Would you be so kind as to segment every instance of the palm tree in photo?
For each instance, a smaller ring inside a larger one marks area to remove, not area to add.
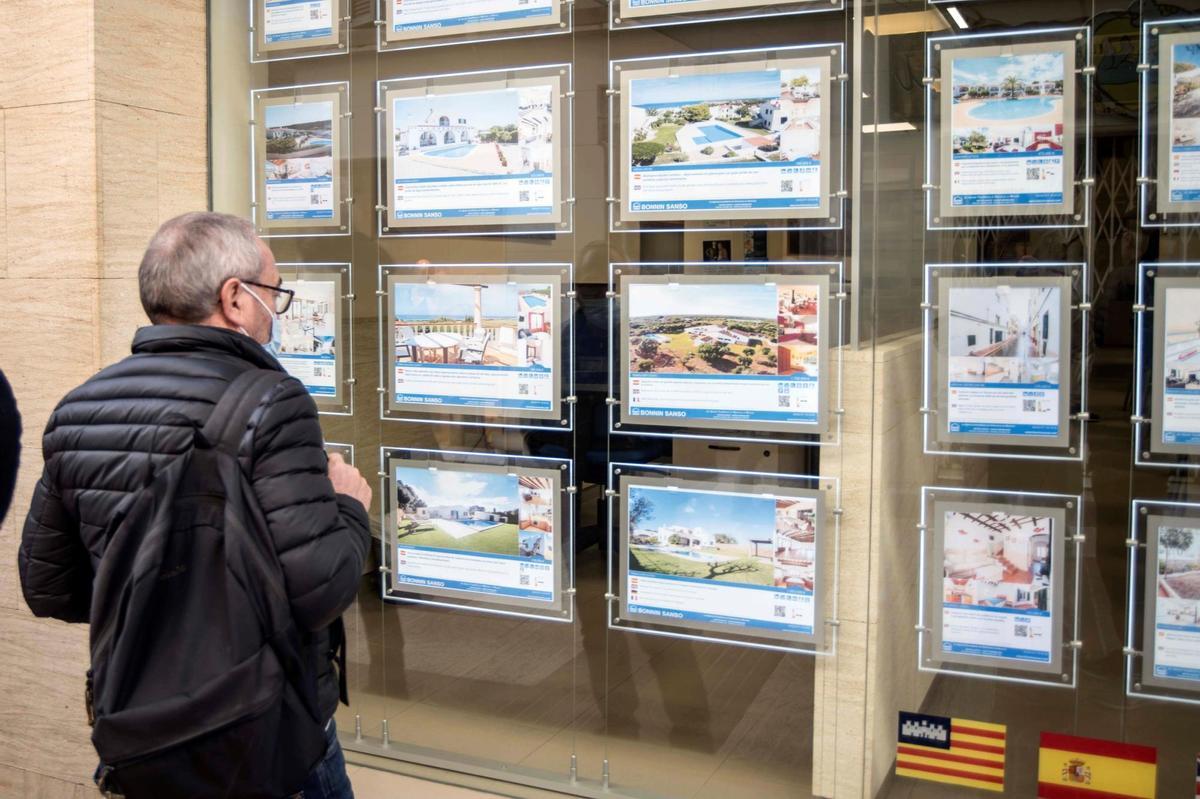
[[[1009,75],[1004,78],[1002,82],[1002,86],[1008,93],[1010,99],[1016,99],[1018,90],[1021,86],[1021,81],[1016,75]]]

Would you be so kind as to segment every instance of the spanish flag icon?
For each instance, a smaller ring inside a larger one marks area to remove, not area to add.
[[[1037,795],[1039,799],[1155,799],[1157,750],[1150,747],[1082,737],[1043,732],[1040,739]]]

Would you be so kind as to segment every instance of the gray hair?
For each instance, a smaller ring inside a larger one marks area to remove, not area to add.
[[[151,239],[138,270],[140,299],[144,310],[152,322],[198,323],[208,318],[216,307],[221,286],[231,277],[250,282],[259,278],[263,264],[257,236],[250,221],[229,214],[206,212],[194,212],[178,216],[164,223]]]

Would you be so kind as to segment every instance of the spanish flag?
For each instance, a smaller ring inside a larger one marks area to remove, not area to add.
[[[1002,725],[961,719],[920,714],[900,711],[896,768],[896,775],[998,792],[1004,791],[1006,727]]]
[[[1037,796],[1041,799],[1154,799],[1156,787],[1156,750],[1151,747],[1095,739],[1043,732],[1040,740]]]

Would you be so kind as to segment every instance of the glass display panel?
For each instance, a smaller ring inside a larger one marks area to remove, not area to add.
[[[380,453],[387,474],[381,479],[384,497],[385,571],[382,581],[384,599],[426,603],[501,614],[562,621],[571,621],[573,521],[570,502],[564,499],[571,484],[569,462],[553,459],[385,448]]]
[[[352,414],[352,382],[346,365],[353,360],[352,342],[353,298],[349,293],[351,264],[338,264],[277,264],[285,288],[295,292],[288,310],[275,322],[282,325],[281,348],[278,359],[287,371],[302,382],[323,413]]]
[[[982,34],[929,38],[926,79],[928,216],[930,228],[967,228],[1087,226],[1090,179],[1090,30],[1061,28],[1036,31],[1016,31],[1008,35]]]
[[[474,43],[500,39],[505,40],[570,33],[574,3],[561,0],[416,0],[379,0],[382,16],[377,27],[379,32],[378,45],[380,51]]]
[[[1141,39],[1139,185],[1141,223],[1147,227],[1176,227],[1195,224],[1200,217],[1200,127],[1197,122],[1200,113],[1195,106],[1195,66],[1200,58],[1200,18],[1143,21]]]
[[[1200,386],[1200,369],[1194,369],[1191,362],[1200,344],[1196,335],[1195,305],[1200,299],[1200,264],[1144,262],[1138,265],[1138,298],[1135,308],[1137,351],[1134,367],[1136,401],[1133,418],[1135,434],[1136,461],[1138,465],[1195,468],[1200,466],[1193,458],[1200,450],[1200,404],[1194,402],[1193,392]]]
[[[610,503],[615,513],[610,581],[614,601],[610,626],[634,631],[715,640],[735,644],[793,648],[814,653],[827,652],[827,627],[828,565],[836,549],[836,516],[826,504],[837,502],[836,481],[819,478],[744,473],[728,474],[710,470],[613,464]]]
[[[843,48],[835,43],[780,49],[613,61],[610,71],[613,123],[610,154],[615,192],[612,202],[612,230],[666,231],[677,227],[640,223],[691,220],[732,220],[732,227],[753,228],[775,219],[781,227],[837,227],[841,222],[842,57]]]
[[[466,424],[480,423],[570,429],[572,328],[570,315],[571,267],[565,264],[481,265],[417,265],[380,267],[380,278],[386,309],[381,315],[385,354],[383,418]]]
[[[767,17],[837,10],[844,8],[843,0],[769,0],[765,2],[761,0],[620,0],[609,4],[609,21],[612,29],[689,24],[700,22],[717,22],[748,18],[760,19]]]
[[[346,10],[347,0],[250,0],[251,26],[253,62],[343,54],[347,49],[348,23],[350,18]]]
[[[252,92],[253,146],[252,150],[253,200],[254,220],[261,236],[347,235],[344,207],[349,203],[349,115],[344,112],[349,84],[344,82],[263,90]]]
[[[380,81],[378,88],[381,151],[387,154],[380,162],[381,189],[387,202],[380,212],[381,236],[436,235],[440,227],[456,229],[443,234],[526,232],[569,232],[571,224],[570,141],[571,69],[565,64],[438,76],[409,77]]]

